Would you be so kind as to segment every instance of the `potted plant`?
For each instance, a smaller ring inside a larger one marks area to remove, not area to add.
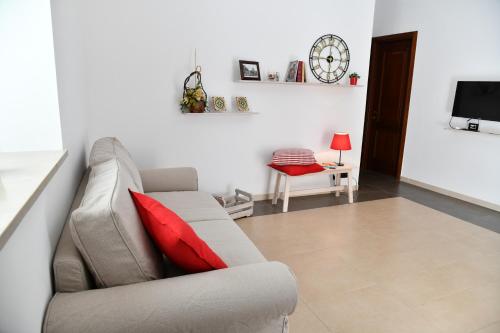
[[[187,88],[183,97],[180,104],[183,111],[188,110],[193,113],[201,113],[205,111],[206,103],[206,97],[205,93],[200,85],[198,85],[194,88]]]
[[[203,87],[201,79],[201,67],[197,66],[195,71],[190,74],[184,81],[184,87],[183,96],[180,102],[182,112],[201,113],[205,112],[207,101],[207,95]],[[188,87],[189,82],[191,78],[194,78],[194,87]]]
[[[357,81],[360,77],[360,75],[358,73],[354,72],[349,75],[350,81],[350,85],[357,85]]]

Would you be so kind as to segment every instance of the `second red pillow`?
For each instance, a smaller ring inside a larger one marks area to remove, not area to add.
[[[267,165],[277,170],[285,173],[288,175],[293,176],[297,176],[312,173],[321,172],[325,170],[322,166],[316,163],[309,165],[280,165],[272,164],[273,163]]]
[[[193,273],[202,272],[217,269],[228,268],[222,259],[200,238],[196,234],[189,224],[182,220],[179,216],[156,200],[146,195],[129,190],[144,226],[160,250],[175,264],[188,272]]]

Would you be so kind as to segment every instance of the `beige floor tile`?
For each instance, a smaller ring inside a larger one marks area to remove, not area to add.
[[[302,254],[327,248],[331,242],[318,240],[316,241],[307,237],[294,237],[287,239],[280,239],[261,241],[263,240],[253,240],[255,244],[261,251],[268,260],[278,260],[275,258],[280,258],[284,254],[290,256]]]
[[[478,285],[494,283],[497,279],[488,268],[481,266],[473,266],[470,264],[462,262],[457,262],[431,271],[411,276],[409,275],[379,282],[380,286],[393,295],[404,301],[407,305],[414,306],[424,305],[435,300],[461,292],[475,287]]]
[[[375,284],[372,280],[368,279],[356,269],[348,265],[337,255],[328,249],[305,254],[282,258],[282,261],[291,267],[295,274],[298,281],[300,296],[306,303],[310,301],[322,299],[333,299],[337,293],[363,288]]]
[[[443,332],[435,326],[423,316],[403,304],[398,300],[388,295],[375,286],[341,294],[337,294],[335,298],[328,300],[315,301],[308,303],[310,307],[325,323],[330,328],[335,332],[348,333],[358,333],[362,332],[379,333],[422,333]]]
[[[346,258],[345,260],[351,263],[368,278],[377,283],[400,278],[411,277],[427,271],[427,267],[424,261],[418,260],[414,260],[412,253],[402,252],[400,253],[393,253],[381,254],[372,257]]]
[[[268,259],[282,261],[292,268],[298,278],[300,303],[296,314],[291,317],[291,332],[324,332],[326,326],[334,333],[393,333],[417,332],[468,333],[499,333],[500,309],[500,235],[402,198],[393,198],[374,201],[243,219],[237,222]]]
[[[442,267],[460,260],[465,260],[468,258],[472,259],[473,258],[480,254],[480,253],[473,248],[464,244],[456,239],[451,241],[444,241],[439,244],[430,245],[419,247],[405,253],[407,258],[413,261],[417,261],[425,265],[427,271],[433,271],[434,269]]]
[[[446,332],[463,333],[468,333],[476,331],[482,328],[489,324],[500,320],[500,284],[495,284],[479,285],[473,288],[430,302],[416,309],[434,322],[442,329]]]
[[[295,311],[289,318],[289,333],[332,333],[331,332],[324,323],[309,309],[307,305],[300,301],[299,302]]]
[[[471,235],[467,237],[465,236],[460,239],[464,244],[476,249],[476,250],[486,254],[491,254],[500,255],[500,238],[494,237],[499,234],[493,235],[489,234],[481,236],[475,235]]]
[[[500,333],[500,321],[493,323],[471,333]]]

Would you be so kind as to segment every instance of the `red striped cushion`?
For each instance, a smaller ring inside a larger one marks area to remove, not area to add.
[[[316,162],[313,151],[308,149],[296,148],[289,149],[281,149],[274,152],[272,159],[272,164],[277,165],[308,165],[315,164]]]

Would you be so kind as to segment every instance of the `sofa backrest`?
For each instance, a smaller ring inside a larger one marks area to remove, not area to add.
[[[79,207],[85,191],[90,171],[90,167],[86,172],[79,186],[69,213],[68,220],[65,224],[55,252],[53,263],[54,278],[55,292],[77,292],[94,288],[94,282],[78,250],[74,244],[69,229],[69,219],[73,211]]]
[[[108,161],[115,158],[119,160],[131,176],[138,190],[142,192],[143,188],[140,174],[138,169],[130,154],[119,140],[114,137],[105,137],[97,140],[93,145],[89,159],[89,166],[92,167],[103,162]]]
[[[82,256],[98,287],[109,287],[147,281],[163,277],[162,256],[156,249],[145,231],[128,190],[139,191],[128,169],[121,160],[113,159],[92,166],[87,186],[80,207],[72,213],[69,224],[73,241]]]

